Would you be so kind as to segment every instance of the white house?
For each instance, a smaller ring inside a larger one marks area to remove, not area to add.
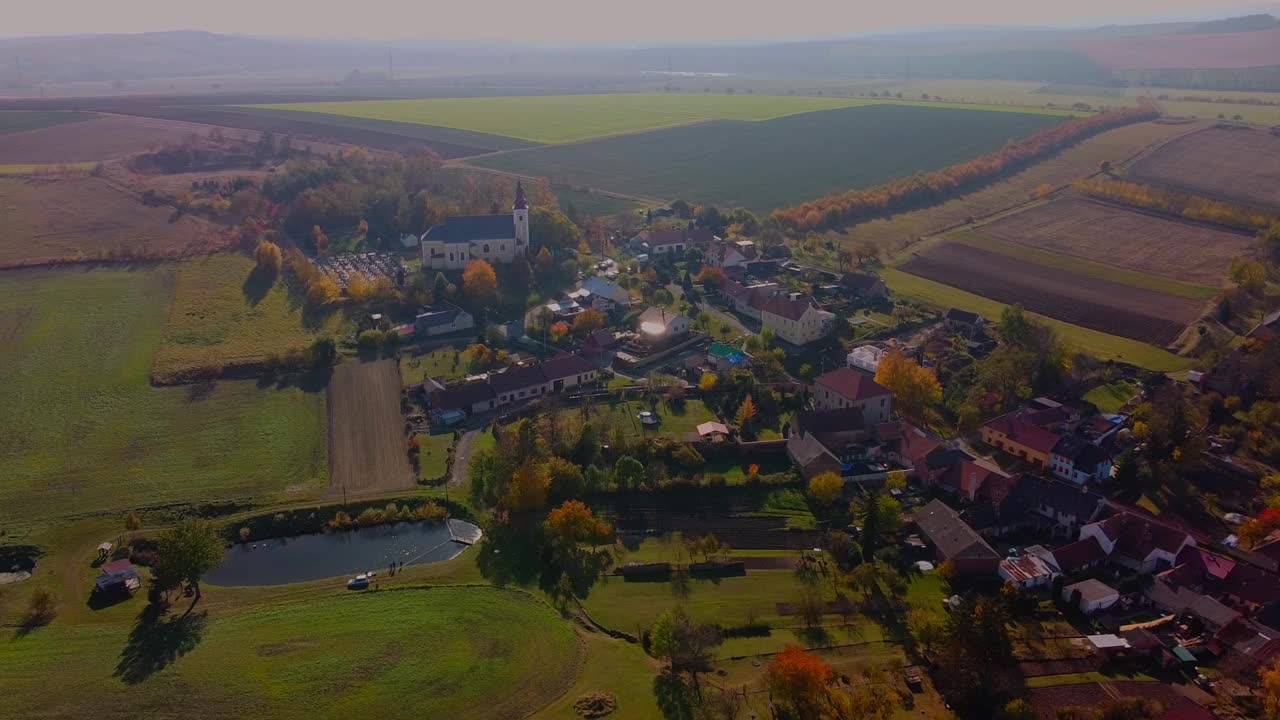
[[[444,223],[432,226],[421,236],[420,247],[423,269],[464,269],[469,262],[475,259],[482,259],[492,264],[509,264],[517,257],[529,253],[529,208],[522,186],[518,181],[511,214],[462,216],[448,218]]]
[[[579,288],[569,296],[585,307],[589,307],[603,313],[611,312],[619,308],[627,308],[630,303],[630,295],[628,291],[615,283],[596,277],[592,277],[584,280]]]
[[[775,283],[758,283],[747,287],[733,279],[726,278],[721,281],[719,288],[723,297],[733,308],[739,314],[757,320],[761,320],[761,309],[769,297],[777,294],[779,286]]]
[[[689,333],[689,319],[682,315],[668,311],[660,307],[650,307],[641,314],[638,320],[638,329],[642,337],[649,342],[658,343],[665,342],[685,336]]]
[[[442,302],[434,305],[421,308],[415,318],[414,329],[419,335],[430,336],[441,335],[473,328],[474,322],[472,315],[466,311],[450,303]]]
[[[826,337],[833,329],[835,314],[819,309],[810,298],[793,297],[777,296],[767,299],[761,306],[761,320],[763,328],[771,330],[776,337],[797,346],[809,344]]]
[[[671,230],[643,230],[629,241],[629,247],[633,252],[656,256],[671,254],[681,255],[691,247],[705,245],[718,239],[710,230],[694,228],[691,221],[688,227]]]
[[[1120,512],[1103,520],[1085,525],[1080,530],[1080,539],[1095,538],[1110,562],[1140,572],[1151,572],[1172,567],[1184,547],[1197,545],[1195,539],[1185,532],[1132,513]]]
[[[815,378],[811,391],[815,407],[819,410],[830,410],[848,408],[861,409],[864,422],[870,425],[886,422],[891,418],[892,402],[892,392],[875,382],[872,377],[852,368],[840,368]]]
[[[1098,580],[1091,578],[1062,588],[1062,599],[1070,603],[1075,593],[1079,592],[1078,609],[1085,614],[1093,614],[1109,608],[1119,600],[1119,592]]]
[[[712,244],[705,252],[704,260],[707,264],[724,269],[739,268],[745,266],[747,262],[756,258],[756,251],[753,241],[742,241],[730,242],[720,241]]]
[[[1081,485],[1091,482],[1099,483],[1110,479],[1113,465],[1110,454],[1096,445],[1080,437],[1068,434],[1063,436],[1051,451],[1050,466],[1053,474],[1062,479]]]

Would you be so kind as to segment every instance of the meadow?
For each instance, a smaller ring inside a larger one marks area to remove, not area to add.
[[[114,622],[91,618],[80,624],[56,623],[28,636],[0,638],[0,691],[6,698],[6,711],[25,717],[176,717],[194,709],[203,717],[342,718],[366,715],[391,718],[449,717],[515,719],[557,697],[574,682],[586,654],[573,630],[551,608],[527,593],[483,587],[420,587],[359,594],[314,589],[304,601],[274,592],[245,607],[213,606],[182,617],[177,613],[156,624],[130,623],[121,606],[106,613]],[[67,684],[48,682],[54,677],[73,681],[77,692],[66,692]],[[140,611],[141,599],[129,603]]]
[[[95,115],[77,112],[37,111],[0,111],[0,135],[40,129],[68,123],[73,123],[93,119]]]
[[[354,325],[340,309],[318,312],[303,310],[300,299],[292,296],[283,281],[251,274],[256,264],[244,255],[225,253],[182,262],[176,265],[173,302],[153,367],[154,377],[165,378],[187,371],[257,362],[270,355],[305,349],[323,335],[339,340],[354,331]]]
[[[298,103],[251,106],[258,109],[320,113],[394,122],[420,124],[510,137],[537,143],[558,144],[713,120],[762,121],[808,112],[877,104],[882,101],[849,98],[728,94],[633,93],[625,94],[579,95]],[[1070,111],[1044,108],[1025,111],[1053,115],[1071,115]],[[956,105],[979,110],[1005,110],[1009,108]],[[885,100],[884,103],[935,105],[928,103]]]
[[[470,164],[510,173],[548,177],[553,183],[583,186],[665,200],[681,198],[696,202],[764,211],[840,191],[873,186],[918,172],[962,162],[999,148],[1011,138],[1025,136],[1063,121],[1061,115],[987,111],[927,105],[911,106],[885,104],[794,114],[759,122],[723,120],[573,144],[529,149],[471,159]]]
[[[323,396],[294,388],[261,390],[253,382],[228,382],[158,389],[148,382],[152,361],[163,334],[175,280],[171,266],[130,269],[17,270],[0,273],[0,385],[6,388],[0,411],[0,502],[7,523],[29,522],[41,518],[122,512],[143,506],[315,496],[324,488],[326,471]]]

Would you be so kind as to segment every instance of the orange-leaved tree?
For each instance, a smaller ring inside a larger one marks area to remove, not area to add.
[[[507,509],[516,512],[522,512],[540,509],[545,506],[550,482],[550,478],[547,465],[536,461],[526,461],[516,468],[512,475],[511,480],[504,502]]]
[[[575,317],[573,323],[572,330],[575,337],[582,338],[597,330],[601,329],[604,325],[604,318],[601,313],[593,309],[587,309]]]
[[[493,303],[497,296],[497,281],[496,274],[493,268],[486,260],[476,259],[468,263],[463,273],[463,290],[468,299],[477,307],[482,307]]]
[[[767,667],[765,673],[767,684],[777,704],[792,718],[821,718],[834,674],[832,668],[818,656],[794,645],[787,645],[783,651],[777,654]]]
[[[941,401],[942,390],[933,370],[922,366],[905,356],[900,351],[894,350],[882,355],[874,381],[893,393],[893,400],[902,414],[918,422],[924,422],[926,410]]]
[[[282,255],[278,245],[269,241],[263,240],[259,242],[255,251],[255,257],[258,270],[273,275],[278,274],[281,268],[282,262]]]
[[[579,500],[569,500],[550,512],[546,521],[547,528],[558,541],[570,545],[588,544],[593,546],[608,543],[612,537],[613,528],[609,523],[594,516],[592,510]]]

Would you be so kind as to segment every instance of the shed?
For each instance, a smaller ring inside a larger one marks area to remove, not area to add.
[[[700,439],[711,442],[721,442],[728,438],[729,434],[729,429],[725,424],[711,421],[702,423],[697,426],[697,432]]]
[[[111,592],[122,591],[133,592],[141,587],[141,575],[129,560],[121,559],[104,564],[101,568],[101,572],[95,581],[95,590],[99,592]]]
[[[1075,594],[1079,592],[1078,608],[1082,612],[1090,614],[1102,611],[1114,605],[1119,599],[1119,592],[1098,580],[1091,578],[1062,588],[1062,599],[1071,602]]]

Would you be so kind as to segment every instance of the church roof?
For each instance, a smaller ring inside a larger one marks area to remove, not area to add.
[[[513,210],[528,209],[529,206],[523,190],[522,183],[518,179],[517,183],[513,205]]]
[[[464,243],[480,240],[513,240],[516,236],[513,216],[509,214],[489,215],[457,216],[448,218],[445,223],[431,226],[422,237],[422,241],[442,241],[446,243]]]

